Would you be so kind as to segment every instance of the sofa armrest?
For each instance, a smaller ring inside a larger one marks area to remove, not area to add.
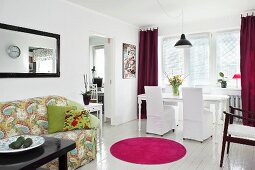
[[[89,114],[89,116],[91,124],[91,128],[95,128],[95,129],[99,128],[100,124],[100,120],[95,116],[91,114]]]

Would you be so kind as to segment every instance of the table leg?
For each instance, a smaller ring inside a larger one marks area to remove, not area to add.
[[[104,118],[104,122],[108,121],[107,120],[105,115],[103,116]]]
[[[229,105],[230,107],[229,99],[227,99],[225,100],[226,106],[226,112],[228,112],[229,114],[230,110]],[[225,114],[223,114],[223,123],[225,119]]]
[[[225,106],[224,110],[227,112],[229,112],[229,100],[227,99],[225,100],[224,101]]]
[[[67,164],[67,153],[65,153],[65,154],[59,157],[59,169],[62,170],[67,170],[68,169]]]
[[[139,118],[138,123],[138,130],[141,131],[141,108],[142,100],[138,98],[138,113],[139,111],[138,120]]]
[[[99,110],[100,122],[100,127],[101,137],[102,135],[102,129],[103,127],[102,126],[103,120],[102,107],[101,105]]]
[[[218,121],[219,117],[220,113],[221,115],[220,111],[221,112],[220,106],[220,102],[216,102],[218,103],[215,103],[215,143],[218,143],[218,127],[219,121],[218,123],[219,119]]]
[[[229,112],[229,104],[228,99],[224,100],[222,102],[221,118],[221,119],[224,123],[224,117],[225,117],[223,113],[223,111]]]

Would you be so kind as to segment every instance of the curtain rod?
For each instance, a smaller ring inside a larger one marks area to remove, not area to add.
[[[147,31],[151,30],[151,31],[155,29],[158,29],[158,27],[150,27],[148,28],[140,28],[140,31]]]
[[[241,16],[241,17],[245,17],[245,15],[248,16],[254,16],[255,10],[255,9],[251,9],[253,10],[248,10],[242,13]]]

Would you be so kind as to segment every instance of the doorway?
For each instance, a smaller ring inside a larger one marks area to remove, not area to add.
[[[112,82],[114,70],[113,69],[113,40],[114,39],[103,36],[96,35],[92,35],[89,37],[90,59],[90,70],[91,84],[97,84],[98,98],[98,102],[104,103],[103,104],[103,108],[104,120],[105,122],[109,122],[111,124],[112,120],[113,102],[113,97]]]

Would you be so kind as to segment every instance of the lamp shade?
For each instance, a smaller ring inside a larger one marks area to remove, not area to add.
[[[239,74],[234,74],[233,79],[240,79],[241,77],[241,75]]]
[[[178,41],[177,42],[175,45],[176,48],[188,48],[192,47],[192,43],[191,45],[190,41],[187,40],[184,33],[183,35],[182,33],[180,40]]]

